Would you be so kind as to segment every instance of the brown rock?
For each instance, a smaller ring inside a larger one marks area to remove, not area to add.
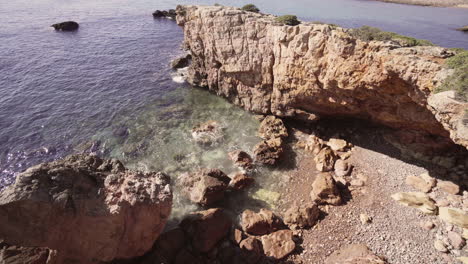
[[[270,165],[275,165],[280,158],[284,150],[283,149],[283,142],[281,138],[275,138],[273,139],[265,140],[256,145],[254,149],[254,153],[256,162],[263,164]]]
[[[263,254],[263,247],[261,241],[254,237],[248,237],[242,241],[239,246],[242,250],[243,254],[243,258],[248,262],[246,263],[257,263]]]
[[[320,214],[320,210],[315,202],[310,204],[301,204],[299,207],[296,203],[286,211],[284,215],[284,221],[291,229],[302,228],[309,228],[315,225],[319,218]]]
[[[186,238],[184,232],[181,228],[178,228],[162,233],[154,245],[154,249],[143,258],[140,264],[148,264],[159,263],[163,264],[168,263],[172,263],[175,259],[179,251],[184,247],[186,242]]]
[[[466,243],[462,236],[459,234],[455,232],[451,231],[448,232],[448,237],[451,245],[456,249],[460,249],[464,247],[466,244]]]
[[[284,138],[288,137],[288,133],[286,128],[282,120],[279,118],[270,115],[270,116],[265,117],[261,123],[258,132],[260,137],[266,140],[277,138]]]
[[[204,206],[209,206],[223,199],[229,183],[231,179],[219,169],[202,169],[194,173],[185,173],[179,176],[179,185],[182,186],[184,195],[194,202]]]
[[[141,256],[150,249],[164,227],[171,211],[172,195],[169,184],[169,177],[161,173],[145,173],[126,170],[118,160],[103,160],[93,155],[73,155],[60,160],[35,166],[18,175],[15,183],[4,190],[0,195],[0,237],[10,244],[32,247],[47,247],[57,251],[55,258],[58,263],[94,263]]]
[[[411,186],[415,188],[420,191],[427,193],[431,191],[432,187],[434,187],[432,182],[427,182],[425,179],[412,175],[408,176],[407,175],[406,181],[405,179],[406,184]]]
[[[242,190],[251,186],[255,183],[255,182],[254,178],[248,176],[243,173],[238,173],[234,175],[229,184],[229,187],[234,190]]]
[[[237,229],[234,229],[232,233],[232,237],[233,241],[237,244],[241,244],[239,243],[244,239],[244,235],[242,231],[236,228]]]
[[[316,176],[314,183],[313,181],[311,195],[312,200],[320,204],[325,204],[338,205],[342,203],[342,200],[338,189],[336,185],[335,181],[330,173],[321,173]]]
[[[439,180],[437,183],[437,187],[441,189],[443,191],[447,193],[455,195],[459,193],[460,191],[460,187],[456,184],[452,182],[448,181],[443,181]]]
[[[347,147],[348,143],[345,140],[341,139],[331,138],[327,143],[328,146],[334,151],[344,151]]]
[[[46,264],[49,257],[49,249],[45,248],[23,247],[6,245],[2,248],[0,248],[0,263],[5,264]]]
[[[335,162],[334,167],[334,171],[337,176],[340,177],[348,176],[351,172],[352,168],[352,165],[350,165],[345,161],[341,159],[339,159]]]
[[[211,120],[204,123],[199,124],[192,129],[192,136],[195,141],[196,142],[202,145],[209,146],[213,146],[223,141],[224,137],[224,129],[217,121]]]
[[[334,252],[325,260],[325,264],[384,264],[388,262],[379,257],[369,250],[367,246],[362,244],[350,244],[352,245],[347,245]]]
[[[278,260],[285,257],[294,251],[295,247],[295,243],[293,239],[293,232],[290,230],[281,230],[270,234],[262,236],[261,239],[263,247],[264,252],[266,256],[271,257]]]
[[[222,239],[227,236],[231,227],[232,223],[230,219],[222,209],[217,208],[213,208],[208,210],[195,212],[190,214],[179,224],[189,237],[192,244],[193,248],[199,252],[205,253],[209,251]]]
[[[317,170],[324,172],[331,171],[332,171],[334,167],[335,161],[337,158],[333,151],[330,148],[326,147],[327,148],[323,148],[314,158],[314,162],[315,160]]]
[[[246,210],[242,213],[241,220],[241,225],[243,230],[248,233],[254,235],[262,235],[267,234],[282,228],[284,225],[279,217],[269,210],[263,208],[257,213],[250,210]]]
[[[240,150],[236,150],[229,153],[228,154],[230,158],[235,164],[235,165],[248,171],[253,169],[253,161],[249,154],[245,152]]]

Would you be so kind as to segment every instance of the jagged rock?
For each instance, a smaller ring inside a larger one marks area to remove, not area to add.
[[[350,244],[352,245],[347,245],[334,252],[325,260],[325,264],[383,264],[388,263],[381,258],[377,256],[372,252],[369,249],[366,245],[360,244]]]
[[[269,257],[279,260],[282,259],[294,251],[295,247],[295,243],[293,239],[293,232],[290,230],[280,230],[270,234],[262,236],[261,239],[263,247],[264,254]]]
[[[270,139],[279,138],[284,138],[288,137],[288,133],[286,128],[282,120],[279,118],[270,115],[270,116],[265,117],[261,123],[258,132],[260,137],[266,140]]]
[[[460,191],[460,187],[456,184],[452,182],[448,181],[443,181],[439,180],[437,183],[437,187],[443,191],[447,193],[455,195],[459,193]]]
[[[195,212],[190,214],[179,224],[189,237],[193,247],[196,251],[203,253],[209,252],[219,241],[228,235],[232,225],[232,222],[227,214],[221,208],[213,208],[208,210]]]
[[[240,150],[236,150],[228,153],[229,158],[233,161],[235,165],[239,167],[248,171],[252,170],[253,168],[253,161],[251,157],[248,153],[245,152]]]
[[[345,140],[341,139],[331,138],[326,144],[334,151],[344,151],[348,144]]]
[[[422,222],[421,221],[420,226],[423,228],[427,230],[432,230],[435,226],[435,224],[431,221],[424,221],[426,222]]]
[[[199,124],[192,129],[192,136],[195,141],[196,142],[202,145],[209,146],[213,146],[219,143],[224,140],[224,129],[217,121],[211,120],[206,122]]]
[[[436,184],[435,179],[432,178],[432,181],[431,179],[426,177],[426,178],[419,177],[412,175],[411,175],[407,177],[405,181],[406,183],[407,184],[419,190],[420,191],[427,193],[430,192],[435,185]]]
[[[463,228],[468,228],[468,214],[467,214],[463,211],[459,209],[453,208],[443,207],[439,207],[439,218],[448,223],[456,225]]]
[[[263,254],[263,249],[262,242],[258,239],[255,237],[250,236],[243,240],[241,242],[239,246],[242,250],[244,259],[249,263],[257,263]]]
[[[321,150],[320,151],[314,158],[316,165],[317,170],[324,172],[331,171],[333,170],[335,162],[337,158],[335,154],[330,148],[326,147]]]
[[[312,200],[320,204],[325,204],[338,205],[342,203],[342,199],[338,189],[335,181],[330,173],[319,173],[316,178],[312,184],[312,188],[311,195]]]
[[[275,165],[280,158],[284,150],[282,144],[283,146],[283,142],[281,138],[275,138],[273,139],[265,140],[256,145],[254,149],[254,153],[256,162],[263,164],[270,165]]]
[[[171,211],[172,195],[169,184],[169,177],[161,173],[145,173],[126,170],[118,160],[103,160],[93,155],[73,155],[60,160],[35,166],[18,175],[15,183],[5,189],[0,195],[0,237],[10,244],[32,247],[46,247],[57,251],[55,258],[58,263],[94,263],[134,257],[142,255],[149,250],[163,229]]]
[[[405,47],[401,45],[378,41],[366,42],[351,36],[346,29],[323,24],[303,23],[298,27],[278,26],[274,16],[244,11],[229,7],[209,6],[178,6],[177,23],[183,27],[185,37],[184,42],[193,55],[193,61],[188,73],[188,82],[196,86],[205,87],[217,94],[228,98],[235,103],[252,112],[300,119],[303,113],[333,116],[365,117],[375,122],[399,129],[415,130],[448,139],[449,135],[458,144],[468,147],[468,126],[462,122],[467,103],[461,102],[440,93],[433,93],[453,72],[444,65],[446,59],[454,54],[447,49],[427,46]]]
[[[218,169],[202,169],[194,173],[185,173],[179,176],[179,185],[181,185],[183,189],[183,193],[193,202],[204,206],[208,206],[213,204],[223,199],[229,183],[231,180],[225,173]]]
[[[456,232],[450,231],[448,233],[448,238],[450,242],[450,243],[455,249],[459,249],[463,248],[466,244],[466,243],[462,236]]]
[[[28,247],[23,247],[6,245],[2,246],[0,242],[0,263],[5,264],[46,264],[50,254],[50,250],[46,248]]]
[[[284,227],[282,220],[276,215],[271,211],[263,208],[257,213],[250,210],[246,210],[242,213],[241,220],[241,225],[243,230],[248,233],[254,235],[262,235],[267,234],[280,229]]]
[[[173,69],[177,69],[184,68],[190,65],[191,56],[189,53],[188,55],[178,58],[172,61],[171,66]]]
[[[284,214],[283,218],[285,223],[292,229],[303,228],[309,228],[315,225],[319,218],[320,214],[320,210],[315,202],[310,204],[301,204],[299,207],[296,203],[288,209]]]
[[[438,214],[437,213],[437,207],[434,202],[427,194],[420,192],[402,192],[394,194],[391,197],[395,200],[404,205],[407,206],[416,208],[420,210],[424,213],[430,215]]]
[[[54,27],[55,30],[64,31],[73,31],[78,30],[79,26],[79,25],[77,22],[73,21],[65,21],[67,22],[56,23],[58,24],[54,24],[50,27]]]
[[[348,164],[347,162],[341,159],[337,159],[334,165],[334,171],[337,176],[340,177],[348,176],[351,172],[353,166]]]
[[[248,176],[243,173],[238,173],[234,175],[229,184],[229,188],[233,189],[234,190],[242,190],[251,186],[255,183],[255,182],[254,178]]]
[[[164,10],[157,10],[154,12],[152,14],[154,18],[168,18],[175,19],[176,17],[176,11],[173,9],[169,9],[168,11]]]

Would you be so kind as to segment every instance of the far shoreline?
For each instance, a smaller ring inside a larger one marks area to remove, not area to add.
[[[377,1],[389,3],[403,4],[412,5],[422,6],[435,7],[441,7],[462,8],[468,8],[468,0],[445,0],[441,1],[435,0],[374,0]]]

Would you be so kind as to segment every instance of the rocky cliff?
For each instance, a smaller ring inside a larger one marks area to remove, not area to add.
[[[451,140],[468,148],[468,129],[463,120],[468,104],[453,99],[450,92],[436,94],[432,93],[453,71],[443,66],[447,57],[453,56],[452,52],[444,48],[427,46],[405,47],[395,42],[362,41],[353,37],[347,29],[324,24],[305,23],[295,26],[289,26],[276,22],[274,16],[244,11],[235,8],[218,6],[179,6],[177,10],[177,23],[184,28],[186,46],[192,54],[192,64],[189,69],[188,81],[194,85],[207,88],[252,112],[295,118],[312,121],[321,116],[349,116],[367,119],[395,128],[421,132]]]

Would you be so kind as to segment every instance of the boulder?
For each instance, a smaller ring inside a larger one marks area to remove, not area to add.
[[[427,194],[420,192],[399,192],[401,193],[396,193],[391,196],[392,198],[401,204],[411,207],[419,209],[421,211],[426,214],[431,215],[437,214],[437,207],[435,203]]]
[[[233,161],[235,165],[239,167],[248,171],[252,170],[253,168],[253,161],[251,157],[248,153],[245,152],[240,150],[236,150],[228,153],[229,158]]]
[[[369,249],[366,245],[360,244],[350,244],[352,245],[347,245],[334,252],[325,260],[325,264],[383,264],[387,263],[385,260],[377,256],[372,252]]]
[[[180,225],[190,239],[192,246],[196,251],[203,253],[209,252],[220,241],[228,235],[232,225],[232,221],[222,208],[213,208],[208,210],[195,212],[190,214],[184,219],[182,221]]]
[[[319,173],[316,178],[312,184],[312,188],[311,195],[312,200],[319,204],[323,204],[338,205],[342,203],[342,199],[339,191],[337,187],[334,179],[330,173]]]
[[[280,158],[284,150],[283,147],[283,142],[281,138],[275,138],[273,139],[265,140],[256,145],[254,149],[254,153],[256,162],[263,164],[270,165],[275,165]]]
[[[271,211],[263,208],[257,213],[247,209],[242,213],[241,220],[241,225],[243,230],[248,233],[252,235],[262,235],[267,234],[280,229],[284,227],[282,220],[276,215]]]
[[[182,188],[182,193],[193,202],[199,204],[203,206],[209,206],[223,199],[229,183],[231,180],[225,173],[218,169],[202,169],[194,173],[185,173],[179,176],[178,183]]]
[[[277,138],[284,138],[288,137],[288,133],[286,128],[282,120],[274,116],[270,115],[270,116],[265,117],[261,123],[258,132],[259,136],[265,140]]]
[[[334,165],[337,158],[335,154],[330,148],[326,147],[325,146],[314,158],[314,160],[316,164],[316,169],[322,172],[332,171],[334,169]]]
[[[341,159],[337,159],[334,165],[334,170],[335,174],[339,177],[349,176],[353,167],[353,166],[348,164],[347,162]]]
[[[53,26],[55,30],[62,31],[73,31],[78,30],[79,26],[79,25],[77,22],[73,21],[66,21],[64,22],[63,22],[51,25],[52,28]]]
[[[212,120],[196,125],[192,130],[192,136],[195,141],[200,144],[206,146],[212,146],[216,145],[221,142],[224,138],[224,129],[217,121]]]
[[[460,186],[450,181],[443,181],[439,180],[437,183],[437,187],[446,193],[455,195],[459,193],[460,191]]]
[[[188,55],[178,58],[172,61],[171,66],[174,69],[178,69],[188,67],[190,63],[191,59],[191,55],[189,53]]]
[[[270,234],[262,236],[261,239],[264,252],[265,255],[274,259],[279,260],[284,258],[295,250],[295,243],[293,239],[293,232],[290,230],[280,230]]]
[[[173,9],[171,9],[167,11],[165,10],[157,10],[152,13],[153,17],[156,18],[168,18],[175,19],[176,17],[176,11]]]
[[[319,218],[320,214],[320,210],[315,202],[310,204],[302,204],[299,206],[295,204],[287,210],[284,214],[283,220],[291,229],[304,228],[309,228],[315,225]]]
[[[334,151],[343,151],[347,148],[348,144],[345,140],[341,139],[334,138],[330,138],[330,139],[326,144]]]
[[[406,183],[407,184],[415,188],[420,191],[427,193],[431,191],[434,186],[435,188],[436,183],[436,180],[428,175],[429,174],[424,174],[420,176],[420,177],[412,175],[408,176],[405,181]]]
[[[95,156],[82,154],[69,156],[61,160],[35,166],[18,175],[15,183],[2,191],[0,198],[0,237],[10,244],[31,247],[46,247],[57,251],[56,258],[58,263],[95,263],[141,256],[150,249],[164,227],[171,211],[172,203],[172,195],[169,177],[161,173],[129,171],[117,160],[104,160]]]
[[[248,176],[243,173],[238,173],[234,175],[229,184],[229,188],[233,189],[234,190],[242,190],[247,188],[253,185],[255,182],[254,178]]]
[[[446,222],[450,224],[456,225],[462,228],[468,228],[468,214],[463,211],[459,209],[453,208],[443,207],[439,207],[439,218]]]

